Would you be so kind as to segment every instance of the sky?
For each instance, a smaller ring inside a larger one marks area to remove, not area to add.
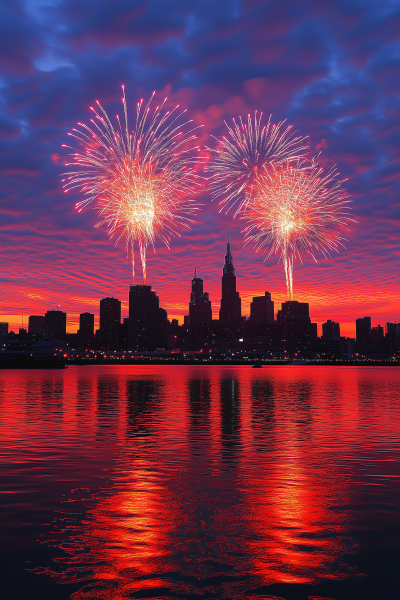
[[[259,110],[276,121],[284,119],[307,138],[311,154],[321,151],[325,166],[336,164],[352,200],[352,212],[356,222],[347,233],[346,248],[331,258],[294,264],[294,299],[310,302],[310,317],[320,324],[329,318],[341,323],[341,334],[354,336],[356,317],[371,316],[373,325],[400,320],[400,143],[400,5],[398,0],[261,0],[170,0],[166,1],[105,0],[2,0],[0,7],[0,321],[7,321],[14,330],[27,322],[28,314],[42,314],[58,305],[67,313],[67,331],[77,331],[80,312],[95,312],[98,327],[99,299],[110,295],[122,300],[122,316],[128,316],[128,293],[132,275],[123,243],[114,247],[103,228],[94,228],[98,215],[89,207],[80,213],[75,210],[78,194],[63,194],[61,181],[68,133],[78,122],[90,122],[89,107],[97,98],[111,115],[122,114],[121,87],[124,83],[131,115],[139,98],[148,98],[155,89],[160,99],[168,95],[170,102],[179,103],[202,129],[199,143],[204,147],[226,132],[224,121]],[[173,239],[170,251],[159,242],[147,255],[147,281],[156,291],[169,317],[182,319],[188,312],[191,280],[195,268],[211,298],[214,318],[218,317],[226,239],[228,224],[243,314],[248,316],[251,297],[270,291],[278,309],[287,296],[283,266],[274,255],[267,260],[243,244],[243,222],[223,212],[205,191],[200,199],[202,207],[191,230],[180,229],[181,237]]]

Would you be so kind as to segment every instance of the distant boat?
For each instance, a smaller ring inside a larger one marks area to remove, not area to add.
[[[252,368],[262,368],[262,367],[261,363],[256,363],[252,365]]]

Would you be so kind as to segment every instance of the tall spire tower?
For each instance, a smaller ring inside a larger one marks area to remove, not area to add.
[[[236,290],[236,280],[235,269],[233,265],[229,232],[229,227],[225,259],[225,263],[223,268],[222,281],[222,292],[221,305],[219,313],[219,319],[226,329],[230,330],[240,324],[241,318],[241,301],[239,294]]]

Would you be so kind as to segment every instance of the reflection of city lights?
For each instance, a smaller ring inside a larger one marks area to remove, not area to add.
[[[96,503],[95,507],[90,511],[81,531],[63,547],[68,556],[61,561],[66,567],[60,575],[62,581],[75,582],[85,582],[85,586],[74,594],[74,600],[86,600],[94,598],[111,598],[119,600],[130,598],[132,593],[159,587],[164,585],[164,580],[158,575],[160,562],[167,561],[175,548],[170,534],[176,528],[173,498],[154,472],[154,466],[141,459],[130,463],[130,472],[125,474],[110,492]],[[92,582],[97,581],[94,592]]]
[[[243,598],[243,589],[276,583],[315,583],[319,578],[345,578],[351,569],[342,562],[354,543],[349,526],[349,480],[330,457],[335,428],[332,417],[332,385],[324,367],[308,376],[303,369],[286,371],[273,367],[260,373],[244,368],[225,368],[189,367],[171,375],[170,367],[137,366],[115,376],[114,372],[67,373],[65,381],[77,381],[74,405],[74,386],[66,385],[62,395],[67,437],[60,439],[69,446],[74,433],[90,459],[84,466],[93,469],[92,457],[96,459],[91,498],[84,498],[85,516],[72,523],[73,515],[82,512],[73,495],[68,500],[68,520],[64,513],[58,522],[61,530],[56,542],[50,533],[51,544],[67,553],[55,559],[58,581],[76,585],[74,600],[117,599],[158,596],[187,597],[211,592],[222,597]],[[336,386],[333,393],[343,423],[339,430],[354,439],[355,414],[358,404],[351,378],[345,392]],[[35,432],[24,406],[18,403],[20,384],[18,380],[10,400],[14,416],[20,414],[19,437],[25,436],[26,427],[39,448],[43,438]],[[55,385],[52,392],[57,407],[61,391]],[[216,571],[223,584],[205,584],[205,578],[215,581]],[[92,445],[98,431],[103,434],[94,452]],[[164,376],[162,388],[157,390],[153,383]],[[110,466],[105,484],[102,467]],[[120,383],[126,375],[126,397]],[[96,492],[100,476],[101,489]]]
[[[268,454],[268,461],[271,465],[266,476],[256,468],[254,472],[254,489],[247,496],[249,527],[253,528],[256,538],[256,542],[250,542],[250,550],[256,570],[265,583],[310,583],[322,576],[335,578],[335,564],[340,564],[340,558],[348,548],[344,535],[348,529],[348,514],[344,511],[331,511],[332,506],[342,506],[348,503],[347,483],[320,458],[317,450],[309,452],[311,448],[304,446],[301,436],[305,434],[304,425],[310,417],[309,406],[314,398],[311,394],[312,389],[304,384],[303,390],[297,387],[298,377],[286,374],[275,379],[279,389],[279,402],[274,402],[274,443]],[[318,417],[326,419],[324,432],[329,432],[330,416],[322,414]],[[296,401],[300,392],[303,398],[301,404]],[[298,423],[304,424],[301,430]]]

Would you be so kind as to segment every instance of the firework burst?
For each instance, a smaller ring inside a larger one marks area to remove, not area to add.
[[[277,124],[273,124],[270,116],[266,125],[261,124],[263,114],[256,111],[253,120],[250,114],[245,122],[240,116],[238,122],[233,118],[233,125],[229,126],[225,120],[228,131],[229,137],[215,138],[216,144],[214,148],[207,148],[211,155],[211,159],[208,168],[211,174],[210,180],[211,198],[220,200],[221,210],[229,211],[234,205],[236,209],[235,216],[239,213],[244,212],[258,186],[259,178],[268,174],[273,165],[279,165],[288,160],[296,160],[302,158],[306,149],[304,137],[295,137],[291,126],[285,126],[286,121],[282,121]]]
[[[289,300],[293,298],[293,265],[296,258],[302,260],[303,255],[308,254],[317,262],[316,255],[321,254],[325,257],[329,257],[333,251],[339,252],[340,247],[344,247],[341,229],[347,229],[352,220],[349,214],[349,196],[343,188],[335,166],[324,174],[317,157],[308,163],[303,160],[289,161],[279,166],[272,165],[271,169],[258,179],[257,186],[245,213],[241,218],[249,223],[244,229],[245,243],[252,243],[257,251],[263,251],[267,258],[275,253],[280,255],[284,265]]]
[[[146,253],[149,245],[154,247],[157,237],[169,248],[171,238],[178,235],[177,228],[180,224],[189,227],[194,221],[190,218],[199,208],[192,196],[198,191],[200,181],[196,173],[196,166],[200,160],[194,151],[199,149],[192,144],[197,138],[190,120],[179,124],[185,111],[179,111],[179,105],[170,111],[165,108],[167,97],[151,114],[150,109],[155,92],[146,105],[142,100],[137,104],[135,128],[130,133],[125,91],[122,86],[124,117],[123,123],[117,115],[117,124],[114,128],[108,115],[97,100],[97,108],[90,107],[94,114],[90,126],[78,122],[79,129],[73,129],[71,134],[78,142],[78,148],[63,145],[72,150],[67,165],[70,169],[63,180],[65,191],[79,189],[84,199],[75,205],[79,211],[92,202],[101,220],[95,226],[105,225],[110,239],[114,239],[116,244],[123,239],[132,262],[132,272],[134,277],[134,244],[138,245],[141,259],[144,281],[146,277]]]

